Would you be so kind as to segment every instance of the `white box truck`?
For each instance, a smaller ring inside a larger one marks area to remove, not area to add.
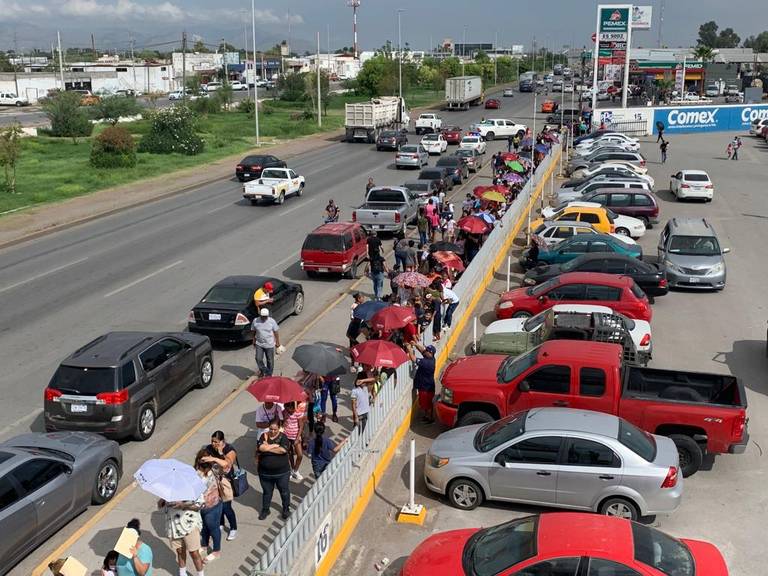
[[[482,78],[478,76],[461,76],[446,79],[445,89],[447,110],[466,110],[471,106],[475,106],[481,104],[483,100]]]
[[[381,130],[389,128],[401,127],[407,130],[410,123],[410,118],[404,100],[397,97],[380,97],[367,102],[345,104],[345,138],[346,142],[363,141],[370,143],[375,143]]]

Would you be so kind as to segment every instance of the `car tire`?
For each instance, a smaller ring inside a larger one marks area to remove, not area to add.
[[[484,499],[484,495],[482,490],[478,483],[470,479],[462,478],[454,480],[450,483],[446,492],[449,500],[454,507],[462,510],[469,511],[474,509],[482,503]]]
[[[349,269],[346,274],[347,278],[355,280],[359,277],[358,274],[358,267],[359,265],[357,261],[353,261]]]
[[[298,292],[295,297],[294,300],[293,310],[292,314],[297,316],[301,314],[304,308],[304,295],[302,292]]]
[[[400,170],[401,168],[401,166],[396,164],[395,165],[396,170]]]
[[[275,202],[277,205],[281,205],[284,203],[285,199],[285,194],[282,192],[281,192]]]
[[[117,491],[120,475],[118,463],[112,458],[106,460],[101,464],[95,478],[91,498],[92,503],[96,505],[101,505],[107,502],[113,498]]]
[[[680,467],[681,472],[684,478],[691,476],[700,469],[703,459],[703,452],[699,444],[692,438],[688,436],[680,434],[672,434],[668,437],[675,443],[678,451]]]
[[[512,316],[512,318],[528,318],[532,316],[533,315],[529,312],[525,311],[516,311]]]
[[[647,230],[652,228],[652,226],[648,218],[643,216],[639,216],[638,219],[640,219],[643,223]]]
[[[257,206],[259,204],[259,200],[257,199],[250,199],[250,202],[252,206]]]
[[[495,137],[495,133],[492,131],[490,131],[486,133],[485,139],[488,141],[493,141]]]
[[[615,229],[615,233],[623,236],[630,237],[630,231],[626,228],[622,227]]]
[[[146,403],[139,409],[134,438],[139,441],[144,441],[150,438],[154,432],[156,424],[156,412],[152,403]]]
[[[15,104],[16,107],[22,107],[23,105],[23,103],[19,101],[18,100]]]
[[[212,360],[210,356],[205,356],[200,364],[199,371],[199,388],[203,389],[208,387],[211,383],[213,379],[214,369]]]
[[[489,413],[479,410],[475,410],[468,412],[458,419],[457,423],[457,427],[469,426],[469,425],[490,423],[495,421],[494,417]]]
[[[636,504],[630,500],[619,497],[611,497],[601,502],[598,512],[603,515],[625,518],[636,522],[640,517],[640,513]]]
[[[296,194],[297,197],[301,197],[304,191],[304,184],[301,184]]]

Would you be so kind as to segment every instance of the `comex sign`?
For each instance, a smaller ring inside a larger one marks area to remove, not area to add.
[[[678,133],[712,131],[735,131],[748,129],[751,122],[758,119],[768,118],[768,105],[756,105],[754,106],[735,106],[705,107],[699,106],[668,108],[656,108],[654,115],[654,128],[659,121],[663,124],[667,133]]]

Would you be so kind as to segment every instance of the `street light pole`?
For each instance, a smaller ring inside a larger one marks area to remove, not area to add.
[[[404,9],[397,9],[398,27],[398,93],[400,101],[402,102],[402,51],[401,28],[401,15]]]
[[[255,125],[256,145],[257,147],[261,145],[260,140],[259,121],[258,98],[258,84],[256,80],[256,35],[255,24],[256,20],[255,15],[255,0],[251,0],[252,14],[252,49],[253,59],[254,81],[254,109]]]
[[[462,69],[462,76],[466,75],[465,74],[465,67],[466,43],[466,35],[467,27],[465,24],[463,28],[462,51],[462,59],[461,63]]]
[[[318,30],[317,35],[317,57],[316,66],[317,88],[317,107],[318,127],[322,127],[321,100],[321,91],[320,48],[320,33]]]
[[[496,31],[494,41],[494,85],[498,84],[497,77],[497,71],[498,49],[498,31]]]

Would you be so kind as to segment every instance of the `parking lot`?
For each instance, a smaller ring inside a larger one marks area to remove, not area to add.
[[[655,139],[643,138],[641,150],[648,160],[649,172],[654,178],[661,207],[660,222],[639,241],[647,258],[655,258],[657,241],[664,222],[673,217],[704,217],[714,226],[722,246],[732,249],[726,257],[728,277],[726,288],[720,292],[674,291],[656,300],[652,325],[654,341],[652,367],[732,374],[742,380],[747,391],[750,441],[745,454],[708,457],[702,470],[685,481],[683,503],[671,517],[656,516],[652,524],[674,536],[706,540],[716,545],[726,558],[732,576],[763,574],[762,558],[755,551],[763,546],[762,520],[768,504],[763,487],[765,472],[762,447],[768,442],[768,428],[763,417],[768,409],[766,374],[768,363],[766,356],[766,312],[764,288],[768,279],[761,248],[768,240],[768,199],[765,195],[765,165],[767,149],[763,141],[745,136],[738,162],[727,160],[725,150],[732,134],[715,135],[680,135],[669,138],[669,158],[663,166]],[[414,424],[377,488],[375,495],[332,573],[342,575],[369,575],[379,570],[395,575],[411,551],[431,533],[451,529],[492,525],[543,509],[505,504],[485,504],[470,513],[452,508],[446,500],[428,491],[421,475],[425,457],[417,458],[416,501],[425,505],[428,512],[424,526],[396,523],[395,516],[408,497],[408,440],[416,439],[418,454],[424,454],[442,429],[437,425]],[[676,202],[668,192],[669,175],[683,169],[705,169],[716,186],[712,203]],[[499,274],[475,310],[479,332],[495,318],[492,307],[505,287],[506,278]],[[462,343],[452,352],[454,357],[465,355],[472,336],[471,323]],[[520,284],[518,273],[511,286]]]

